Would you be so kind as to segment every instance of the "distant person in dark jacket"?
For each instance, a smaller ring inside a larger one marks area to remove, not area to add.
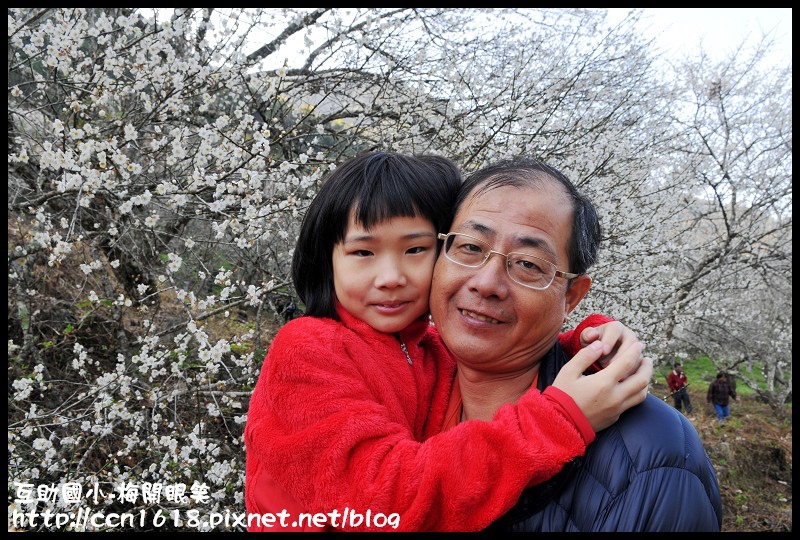
[[[670,373],[668,377],[668,385],[672,393],[674,400],[675,407],[678,411],[682,411],[682,405],[686,405],[686,413],[691,414],[693,410],[689,395],[686,387],[688,384],[687,378],[680,362],[674,362],[674,368]]]
[[[724,422],[730,416],[729,397],[733,397],[734,401],[739,401],[735,390],[730,383],[726,372],[718,372],[716,380],[711,383],[708,389],[707,396],[707,402],[712,403],[716,412],[718,422]]]

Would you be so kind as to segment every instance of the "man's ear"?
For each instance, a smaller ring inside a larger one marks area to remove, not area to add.
[[[590,276],[583,274],[577,277],[572,279],[570,285],[565,294],[565,321],[567,315],[579,304],[588,292],[592,284],[592,280]]]

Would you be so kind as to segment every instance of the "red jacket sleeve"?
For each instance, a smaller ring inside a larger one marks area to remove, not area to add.
[[[500,407],[491,422],[469,421],[420,442],[414,438],[406,418],[399,418],[390,398],[376,399],[376,392],[389,397],[398,392],[401,380],[378,380],[386,366],[380,359],[366,358],[360,363],[335,349],[336,340],[305,331],[286,334],[282,328],[272,345],[250,405],[245,433],[248,461],[246,484],[247,512],[259,512],[252,504],[260,487],[260,475],[279,485],[308,512],[354,511],[400,515],[398,531],[480,531],[511,508],[527,485],[540,483],[554,476],[570,460],[584,453],[587,443],[559,400],[532,388],[515,403]],[[443,347],[432,356],[447,354]],[[408,368],[401,357],[398,365]],[[399,389],[414,393],[415,388]]]
[[[580,432],[587,445],[594,441],[596,435],[590,423],[580,408],[571,396],[555,386],[548,386],[543,392],[543,394],[558,403],[562,408],[565,415],[572,419],[573,422]]]
[[[584,319],[575,329],[565,331],[559,335],[559,340],[562,347],[570,358],[582,349],[580,341],[580,335],[586,328],[597,327],[616,320],[601,314],[591,314]]]

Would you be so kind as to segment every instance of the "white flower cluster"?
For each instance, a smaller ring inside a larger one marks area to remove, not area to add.
[[[173,253],[168,253],[167,255],[169,262],[167,266],[167,271],[172,274],[178,271],[183,263],[183,259],[177,254]]]

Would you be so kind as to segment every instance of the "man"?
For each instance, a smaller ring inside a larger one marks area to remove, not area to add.
[[[707,394],[707,402],[712,403],[716,412],[718,422],[722,423],[730,416],[729,397],[731,397],[738,402],[739,400],[734,389],[728,380],[727,373],[723,372],[719,372],[715,380],[710,385]]]
[[[668,385],[672,393],[674,400],[675,407],[678,411],[682,411],[682,405],[685,404],[687,414],[691,414],[693,410],[686,386],[688,385],[686,374],[682,371],[682,366],[680,362],[675,362],[673,371],[668,375]]]
[[[435,268],[431,297],[431,314],[443,340],[459,364],[450,405],[457,419],[489,419],[502,404],[516,401],[532,384],[544,390],[567,359],[557,341],[560,327],[589,290],[592,280],[585,272],[596,261],[601,231],[595,210],[562,173],[538,161],[519,159],[500,163],[478,171],[465,181],[458,199],[454,219]],[[694,428],[685,417],[650,394],[643,403],[623,413],[618,422],[600,433],[583,458],[572,461],[555,479],[525,491],[516,506],[490,528],[498,530],[545,531],[719,531],[722,523],[721,499],[714,469]]]

